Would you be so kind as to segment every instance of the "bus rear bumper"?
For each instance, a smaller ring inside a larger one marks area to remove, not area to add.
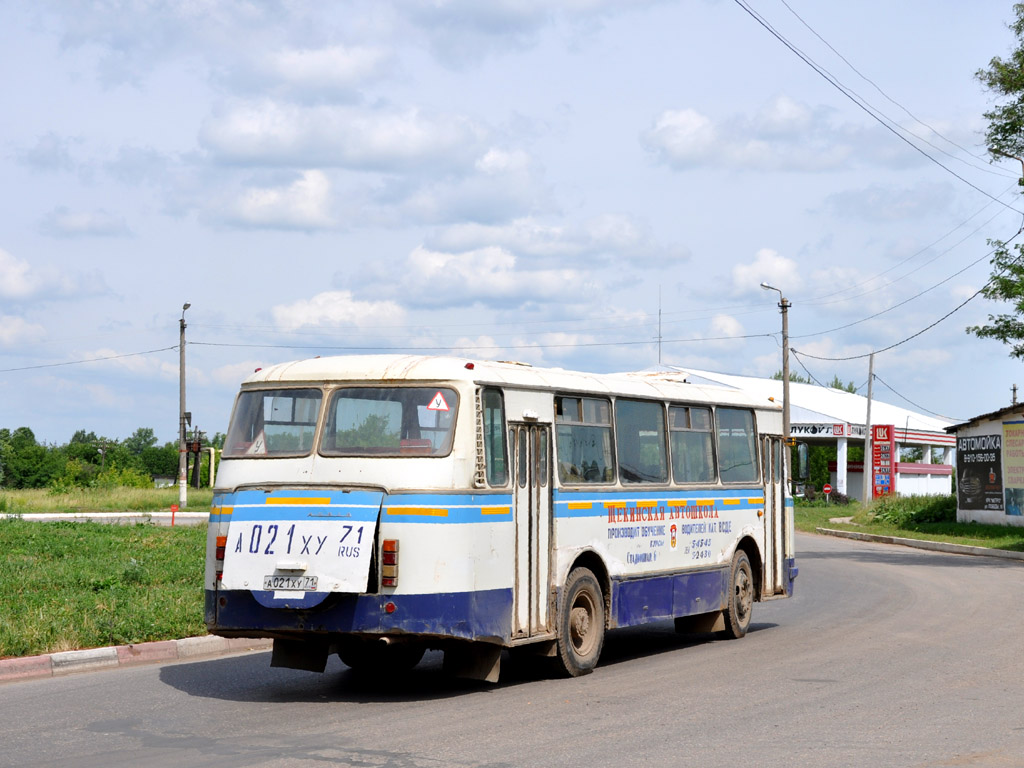
[[[306,609],[281,609],[264,606],[250,591],[206,590],[206,622],[210,633],[228,636],[261,637],[283,637],[297,634],[326,635],[358,634],[368,636],[419,635],[485,642],[509,645],[513,605],[511,588],[470,592],[426,594],[359,595],[335,593],[314,607]]]

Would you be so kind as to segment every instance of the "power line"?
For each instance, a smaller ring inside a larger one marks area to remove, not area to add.
[[[423,351],[457,351],[462,350],[473,351],[496,350],[519,350],[605,347],[650,345],[655,342],[649,339],[633,341],[591,342],[553,344],[479,345],[451,345],[429,346],[418,344],[404,345],[387,347],[383,346],[347,345],[342,346],[326,345],[243,344],[239,343],[191,341],[189,345],[231,348],[318,350],[376,352]],[[714,341],[729,341],[756,338],[772,338],[774,334],[764,333],[732,336],[708,337],[685,339],[663,339],[661,344],[679,344]]]
[[[801,300],[802,305],[821,306],[849,301],[886,288],[924,268],[966,241],[1005,212],[1001,210],[955,243],[918,266],[878,287],[864,291],[858,294],[836,298],[837,292]],[[977,212],[926,246],[881,272],[838,292],[840,294],[855,290],[872,282],[895,270],[930,250],[979,215],[992,204],[990,200]],[[1000,192],[1000,196],[1018,186],[1016,182]]]
[[[40,369],[66,366],[105,361],[152,354],[178,349],[177,345],[174,346],[152,350],[79,360],[20,367],[4,369],[0,369],[0,373]]]
[[[902,301],[876,313],[844,325],[823,331],[795,336],[790,338],[808,338],[843,330],[878,317],[905,305],[928,293],[953,279],[990,256],[997,250],[993,249],[961,269],[945,278],[939,282]],[[1022,230],[1018,230],[1014,237],[1018,236]]]
[[[847,66],[863,80],[869,84],[882,96],[892,104],[900,109],[915,122],[923,126],[937,136],[966,154],[979,160],[986,161],[984,157],[980,156],[945,136],[931,125],[919,118],[900,102],[891,97],[874,81],[863,73],[819,33],[784,0],[779,0],[783,5],[817,38],[844,62]],[[1004,176],[1016,176],[995,169],[989,164],[985,167],[970,164],[978,170]],[[966,162],[946,152],[951,158]]]
[[[734,0],[742,9],[799,58],[836,89],[877,122],[899,139],[932,162],[962,182],[983,195],[1018,213],[1024,213],[1010,205],[1001,201],[990,193],[979,187],[938,160],[902,134],[895,124],[881,112],[867,103],[853,91],[841,83],[826,70],[811,59],[787,39],[759,14],[747,5],[746,0]],[[926,139],[913,135],[916,139],[932,146]]]
[[[895,394],[911,405],[919,410],[937,417],[951,421],[958,422],[966,421],[963,419],[959,419],[940,414],[923,407],[903,395],[882,379],[875,373],[874,378],[885,386]]]
[[[822,387],[826,388],[809,370],[800,359],[794,352],[794,357],[798,363],[808,376],[812,380],[817,384]],[[790,351],[793,352],[792,348]]]
[[[940,318],[914,334],[884,348],[860,355],[840,358],[833,358],[817,356],[806,353],[799,353],[813,359],[832,361],[846,361],[866,358],[873,354],[878,354],[888,351],[904,344],[921,335],[954,314],[979,295],[996,279],[997,275],[992,275],[982,288],[978,289],[969,297]],[[1023,226],[1016,234],[1003,244],[1008,244],[1018,237],[1024,230]],[[1021,255],[1011,261],[1011,263],[1020,261]],[[796,352],[792,347],[791,351]]]

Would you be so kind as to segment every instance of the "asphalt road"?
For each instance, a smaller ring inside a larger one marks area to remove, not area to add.
[[[506,667],[498,686],[449,680],[441,674],[439,654],[429,654],[413,673],[396,684],[359,682],[335,659],[323,675],[270,668],[266,653],[11,683],[0,688],[0,766],[115,767],[348,766],[402,768],[453,766],[860,766],[1024,766],[1024,563],[935,553],[823,537],[799,536],[797,597],[756,606],[752,631],[739,642],[676,636],[668,623],[610,634],[597,672],[581,679],[557,680]]]

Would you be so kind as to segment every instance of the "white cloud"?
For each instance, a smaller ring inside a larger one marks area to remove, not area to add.
[[[853,158],[878,160],[862,149],[873,142],[875,130],[852,124],[834,124],[832,111],[825,108],[812,109],[785,96],[779,96],[764,105],[754,115],[733,115],[719,122],[691,108],[665,110],[641,136],[641,143],[664,163],[677,170],[701,167],[726,167],[744,170],[775,171],[821,171],[843,166]]]
[[[111,214],[102,209],[91,211],[73,211],[63,206],[55,209],[45,216],[40,224],[43,232],[52,236],[65,238],[86,237],[119,237],[131,234],[125,219]]]
[[[0,346],[9,347],[38,342],[44,339],[46,335],[45,329],[40,325],[29,322],[22,317],[7,315],[0,315]]]
[[[971,285],[958,285],[950,287],[949,294],[956,302],[962,302],[974,296],[979,289],[977,286]]]
[[[507,224],[493,225],[471,223],[454,225],[432,235],[427,242],[427,247],[453,251],[466,251],[494,246],[504,248],[524,260],[546,260],[557,258],[563,263],[584,265],[629,263],[636,267],[665,267],[681,263],[690,257],[689,251],[679,246],[666,246],[655,242],[647,226],[631,217],[618,214],[603,214],[573,225],[562,226],[546,224],[533,217],[518,218]]]
[[[275,323],[283,330],[290,331],[305,327],[322,328],[347,325],[360,327],[401,324],[405,314],[401,307],[392,301],[359,301],[348,291],[328,291],[291,304],[274,306],[271,310]]]
[[[302,172],[299,178],[286,186],[254,188],[248,190],[227,209],[225,217],[231,224],[264,228],[312,230],[330,228],[335,223],[331,214],[331,184],[325,173],[318,170],[309,170]]]
[[[744,334],[744,329],[741,323],[734,317],[730,315],[719,314],[712,318],[710,329],[711,333],[715,336],[723,336],[733,338],[740,336]]]
[[[710,155],[715,153],[718,140],[717,129],[709,118],[692,109],[664,111],[656,120],[653,126],[642,138],[646,146],[660,155],[663,160],[675,167],[704,164]]]
[[[218,385],[234,389],[244,380],[258,369],[265,366],[264,362],[253,360],[245,361],[221,366],[213,370],[210,375],[210,379]]]
[[[291,48],[279,50],[268,55],[253,65],[254,70],[265,78],[301,93],[316,94],[320,96],[348,94],[386,74],[392,65],[392,54],[384,49],[367,46],[354,46],[334,45],[321,48]]]
[[[39,289],[41,281],[37,274],[33,272],[28,262],[18,258],[0,248],[0,296],[13,299],[28,298]]]
[[[441,306],[470,306],[478,302],[485,302],[493,306],[514,306],[529,301],[548,300],[565,296],[567,292],[577,293],[593,290],[582,273],[569,269],[526,269],[518,267],[516,257],[505,249],[494,246],[458,253],[435,251],[419,246],[411,253],[406,261],[402,282],[404,298],[411,304],[422,307]]]
[[[418,168],[468,169],[478,155],[485,130],[469,119],[455,115],[428,115],[413,107],[402,110],[371,109],[333,105],[301,106],[266,101],[237,104],[207,117],[200,130],[199,141],[215,161],[232,164],[340,167],[361,170],[405,172]]]
[[[732,276],[733,290],[735,294],[751,294],[762,290],[759,285],[764,281],[783,291],[784,295],[800,289],[803,284],[798,265],[795,261],[779,254],[774,250],[765,248],[757,251],[753,262],[746,264],[738,264],[732,268]],[[771,292],[772,296],[776,296],[775,292]]]
[[[529,155],[522,150],[508,151],[492,148],[476,161],[476,169],[489,174],[501,174],[511,172],[521,172],[529,169],[531,162]]]

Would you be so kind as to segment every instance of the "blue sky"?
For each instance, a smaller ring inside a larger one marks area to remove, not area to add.
[[[65,443],[78,428],[121,439],[143,425],[172,440],[177,427],[178,319],[187,300],[188,409],[205,432],[225,431],[237,384],[253,369],[284,360],[357,351],[423,350],[598,371],[635,370],[657,365],[660,301],[662,362],[737,374],[770,375],[781,367],[777,296],[758,287],[766,279],[790,299],[792,345],[816,379],[867,382],[867,353],[891,346],[937,321],[980,288],[989,277],[987,238],[1011,238],[1021,225],[1020,169],[985,159],[982,114],[991,102],[972,73],[1012,49],[1011,2],[812,3],[807,0],[748,0],[767,24],[889,122],[891,131],[814,71],[733,0],[499,0],[381,0],[339,3],[114,1],[1,3],[0,172],[5,193],[0,235],[0,427],[30,426],[40,440]],[[876,357],[877,398],[962,420],[1010,404],[1010,387],[1024,379],[1002,345],[963,332],[1001,308],[978,298],[926,333]]]

